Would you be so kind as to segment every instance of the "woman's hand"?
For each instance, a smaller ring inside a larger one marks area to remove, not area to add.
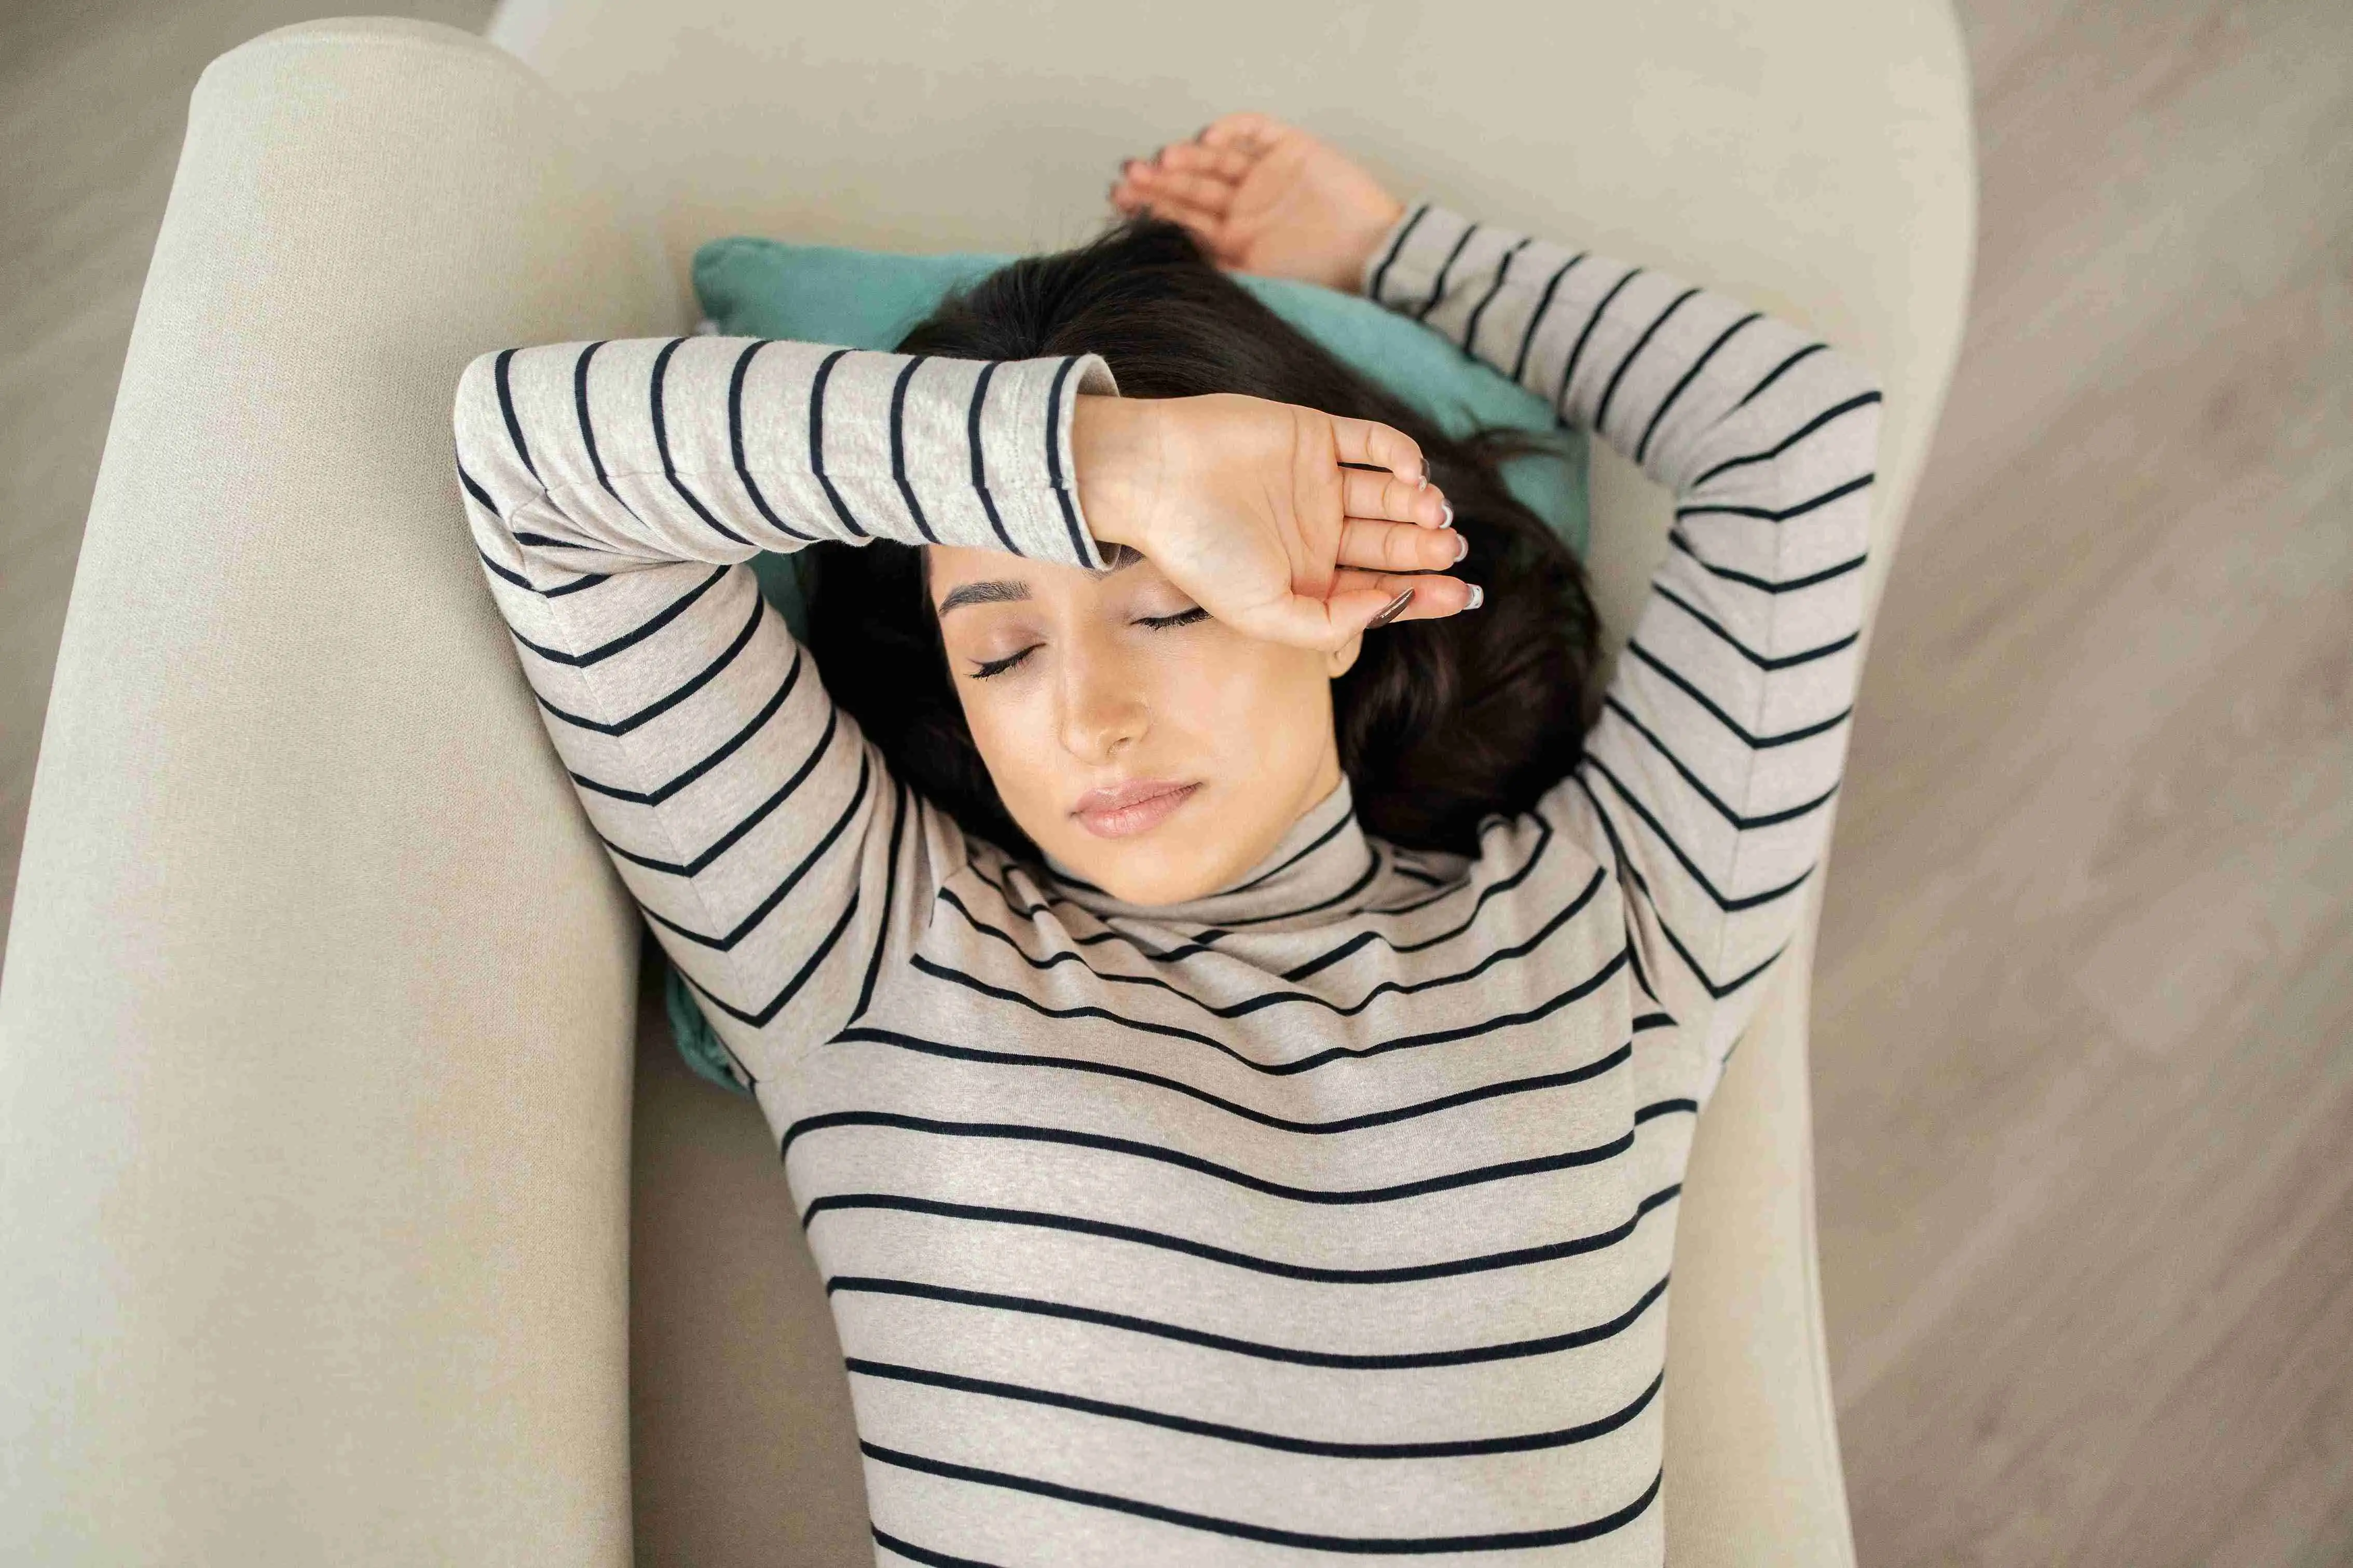
[[[1236,394],[1156,400],[1088,395],[1078,398],[1072,439],[1080,501],[1096,540],[1136,549],[1213,616],[1250,637],[1302,647],[1335,650],[1379,620],[1440,617],[1477,605],[1477,589],[1444,573],[1465,553],[1442,494],[1427,481],[1423,457],[1412,439],[1386,426]]]
[[[1216,265],[1238,270],[1303,279],[1347,292],[1359,291],[1364,268],[1380,240],[1403,215],[1403,205],[1349,159],[1301,130],[1256,113],[1235,113],[1212,121],[1191,142],[1165,145],[1147,161],[1127,160],[1110,193],[1113,205],[1128,216],[1145,211],[1177,223],[1192,233]]]

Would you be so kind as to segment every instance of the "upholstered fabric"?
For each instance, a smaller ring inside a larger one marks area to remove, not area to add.
[[[1084,233],[1114,158],[1245,101],[1306,120],[1377,161],[1401,185],[1735,290],[1818,327],[1872,363],[1887,387],[1876,584],[1957,347],[1972,223],[1965,80],[1950,18],[1937,2],[1708,0],[1570,14],[1524,4],[1274,8],[1204,0],[1196,26],[1134,38],[1154,13],[1096,5],[760,7],[528,0],[496,26],[564,95],[458,34],[391,24],[319,24],[264,39],[219,61],[202,85],[126,369],[59,662],[0,994],[0,1560],[53,1563],[611,1563],[643,1562],[851,1563],[870,1552],[838,1352],[757,1112],[688,1079],[644,1010],[634,1128],[627,1098],[634,921],[555,770],[468,549],[448,475],[448,389],[472,353],[510,342],[687,329],[682,259],[696,240],[733,231],[905,247],[1030,247]],[[1678,1247],[1667,1410],[1671,1562],[1834,1563],[1849,1556],[1814,1289],[1800,961],[1743,1041],[1695,1144]],[[1604,454],[1596,459],[1597,569],[1620,632],[1659,548],[1663,510]],[[575,163],[564,97],[610,174]],[[674,269],[641,266],[658,229]]]
[[[474,353],[511,341],[672,326],[675,296],[649,287],[638,237],[564,153],[563,106],[512,58],[441,27],[339,22],[269,36],[215,63],[194,94],[189,136],[142,303],[80,559],[39,763],[0,1006],[0,1563],[622,1563],[629,1552],[625,1363],[630,1030],[638,925],[544,743],[503,628],[484,595],[448,474],[450,387]]]

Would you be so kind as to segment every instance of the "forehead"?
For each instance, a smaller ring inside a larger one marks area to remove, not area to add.
[[[1136,552],[1118,546],[1108,552],[1110,565],[1100,572],[1058,563],[1036,561],[995,550],[938,544],[923,548],[924,575],[927,593],[936,611],[976,603],[1001,603],[1093,594],[1115,581],[1159,580],[1158,571]]]

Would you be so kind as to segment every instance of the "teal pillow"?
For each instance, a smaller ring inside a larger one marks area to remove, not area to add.
[[[1303,334],[1456,437],[1483,427],[1519,430],[1536,437],[1539,450],[1507,461],[1503,475],[1513,492],[1582,556],[1588,542],[1587,448],[1583,434],[1558,426],[1546,402],[1410,320],[1362,298],[1293,280],[1236,273],[1235,280]],[[906,255],[731,237],[701,247],[691,267],[702,312],[721,334],[809,342],[871,350],[891,350],[947,297],[1006,266],[1011,258],[981,254]],[[736,1087],[727,1058],[683,979],[672,968],[667,978],[668,1008],[681,1053],[697,1073],[724,1086]],[[752,563],[764,589],[798,637],[806,635],[805,595],[797,556],[762,553]]]

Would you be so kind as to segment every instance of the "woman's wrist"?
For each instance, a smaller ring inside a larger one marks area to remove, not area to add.
[[[1162,454],[1153,400],[1082,393],[1074,399],[1071,443],[1079,504],[1090,532],[1099,544],[1145,551],[1144,535],[1150,496],[1157,488]]]

